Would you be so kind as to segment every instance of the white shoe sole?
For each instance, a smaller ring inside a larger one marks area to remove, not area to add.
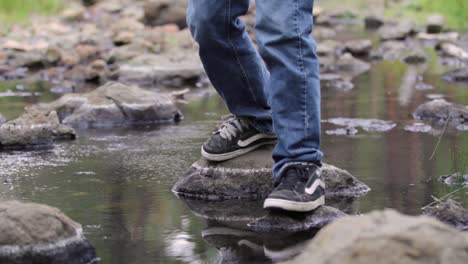
[[[239,149],[235,151],[227,153],[217,154],[211,154],[207,152],[203,149],[203,146],[201,149],[201,153],[204,158],[210,161],[217,161],[217,162],[229,160],[245,154],[258,148],[262,146],[272,144],[276,144],[277,140],[275,138],[274,140],[268,141],[263,142],[252,146],[247,148]]]
[[[283,199],[267,198],[264,203],[264,208],[267,209],[280,209],[288,211],[303,212],[307,212],[312,211],[325,204],[325,197],[323,196],[318,199],[314,201],[308,202],[298,202],[285,200]]]

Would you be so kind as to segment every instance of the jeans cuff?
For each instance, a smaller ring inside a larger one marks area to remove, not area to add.
[[[256,129],[262,133],[270,135],[274,135],[275,134],[273,130],[272,121],[260,120],[251,119],[251,125]]]

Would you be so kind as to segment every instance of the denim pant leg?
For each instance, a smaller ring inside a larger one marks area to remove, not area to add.
[[[311,35],[313,24],[312,12],[313,8],[313,0],[256,0],[257,21],[256,26],[257,41],[260,50],[260,54],[266,63],[271,76],[266,85],[269,90],[274,130],[278,137],[278,143],[274,151],[273,156],[275,163],[273,170],[273,178],[277,180],[284,165],[294,162],[319,162],[323,157],[320,147],[320,88],[318,59],[316,53],[316,45]]]
[[[187,21],[193,37],[200,47],[199,53],[206,72],[212,84],[226,103],[230,112],[238,116],[251,118],[255,127],[265,133],[272,133],[271,113],[265,84],[270,75],[266,68],[245,29],[245,25],[238,17],[247,13],[250,0],[190,0],[187,12]]]

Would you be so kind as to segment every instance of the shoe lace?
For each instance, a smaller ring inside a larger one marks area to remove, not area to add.
[[[235,138],[238,134],[243,132],[250,127],[248,123],[245,119],[234,116],[230,116],[230,118],[222,124],[221,128],[220,128],[214,133],[219,133],[220,136],[225,139],[230,140],[234,137]]]

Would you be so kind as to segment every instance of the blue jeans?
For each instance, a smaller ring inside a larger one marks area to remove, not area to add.
[[[245,29],[245,25],[238,17],[247,14],[250,0],[190,0],[187,15],[188,24],[193,37],[200,47],[199,53],[208,77],[217,91],[226,103],[230,112],[238,116],[250,118],[257,129],[265,133],[276,133],[278,141],[273,153],[274,162],[273,177],[277,180],[284,165],[293,162],[320,162],[323,156],[320,150],[320,92],[319,67],[315,42],[311,36],[313,24],[313,0],[256,0],[256,26],[257,50]]]

